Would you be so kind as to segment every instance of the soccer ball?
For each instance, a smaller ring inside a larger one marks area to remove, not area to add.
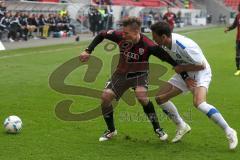
[[[19,133],[22,127],[22,122],[20,118],[17,116],[13,115],[8,117],[7,117],[4,122],[4,127],[6,132],[9,133]]]

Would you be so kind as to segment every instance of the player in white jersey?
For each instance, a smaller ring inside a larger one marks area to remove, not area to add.
[[[229,149],[235,149],[238,143],[237,132],[229,126],[220,113],[215,107],[207,103],[206,100],[207,93],[211,78],[212,75],[210,66],[203,53],[199,46],[192,40],[188,38],[181,35],[172,33],[168,24],[164,22],[158,22],[151,26],[152,34],[154,41],[160,45],[178,64],[184,65],[184,67],[178,66],[174,68],[177,73],[179,73],[186,70],[189,76],[184,82],[179,75],[180,74],[175,74],[168,82],[166,85],[161,88],[156,97],[156,100],[163,110],[177,126],[177,130],[176,135],[171,142],[176,142],[180,140],[187,133],[191,130],[190,126],[182,119],[178,112],[176,106],[169,100],[172,98],[184,92],[191,91],[193,98],[193,103],[196,108],[208,116],[212,120],[221,128],[223,129],[229,142]]]

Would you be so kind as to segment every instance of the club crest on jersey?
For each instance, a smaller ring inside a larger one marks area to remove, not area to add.
[[[142,55],[144,54],[144,49],[143,48],[139,48],[139,54]]]

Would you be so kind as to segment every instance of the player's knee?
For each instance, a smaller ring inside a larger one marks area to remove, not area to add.
[[[162,96],[157,96],[156,95],[155,100],[158,105],[161,105],[168,101],[168,99],[166,97]]]
[[[111,103],[111,102],[113,98],[114,97],[112,93],[108,91],[104,91],[102,94],[101,98],[102,102],[102,104],[106,104]]]
[[[137,97],[138,100],[140,104],[145,106],[146,105],[147,105],[149,101],[147,97]]]
[[[197,108],[203,101],[198,99],[194,99],[193,101],[193,105]]]
[[[139,103],[141,103],[143,105],[147,105],[149,101],[149,100],[147,96],[146,90],[144,89],[145,90],[137,89],[136,89],[135,93],[136,95],[137,100],[138,98]]]
[[[148,99],[146,95],[141,93],[142,92],[136,92],[136,97],[140,104],[145,105],[147,105],[148,101]]]
[[[105,93],[104,92],[101,96],[101,100],[104,102],[109,100],[109,96]]]

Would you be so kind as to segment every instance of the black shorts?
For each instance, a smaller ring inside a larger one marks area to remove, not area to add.
[[[118,100],[119,100],[121,96],[122,96],[124,92],[130,88],[134,89],[138,86],[142,86],[146,88],[148,88],[148,82],[149,84],[148,77],[148,72],[132,72],[134,73],[122,74],[114,73],[112,76],[106,83],[105,89],[110,89],[115,93],[117,101]]]
[[[236,41],[236,58],[240,58],[240,41]]]

